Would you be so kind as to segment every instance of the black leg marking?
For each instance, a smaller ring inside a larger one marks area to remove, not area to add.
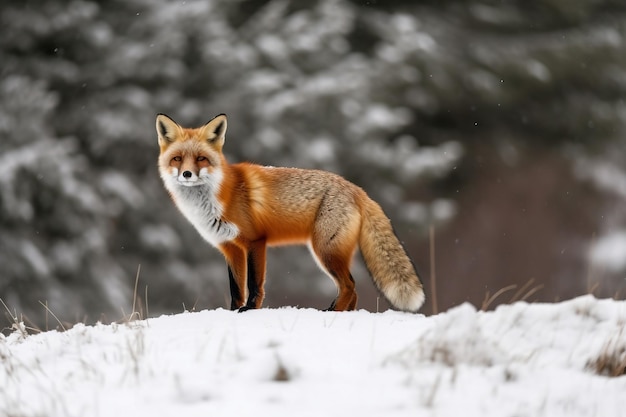
[[[231,310],[235,310],[239,307],[236,305],[237,301],[242,299],[241,293],[231,269],[229,265],[228,270],[229,279],[231,298]]]
[[[256,300],[259,294],[259,289],[258,284],[256,278],[256,272],[254,260],[252,251],[248,254],[247,265],[247,270],[248,278],[247,282],[248,288],[248,294],[249,294],[247,302],[245,306],[247,310],[256,308]]]

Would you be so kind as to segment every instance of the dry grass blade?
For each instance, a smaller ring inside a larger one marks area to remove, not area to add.
[[[11,318],[11,319],[13,322],[17,322],[17,314],[16,312],[14,316],[11,312],[11,311],[4,301],[0,297],[0,301]]]
[[[589,294],[593,294],[597,292],[600,287],[600,282],[595,282],[593,285],[589,285],[587,290]]]
[[[18,319],[17,314],[16,312],[14,316],[11,312],[11,311],[4,301],[0,297],[0,301],[11,318],[13,322],[17,322]]]
[[[148,287],[146,284],[145,291],[145,310],[146,308],[145,317],[148,318],[149,316],[148,298]]]
[[[41,333],[44,331],[36,325],[33,321],[29,319],[26,315],[22,314],[22,321],[24,322],[25,326],[24,326],[26,330],[27,330],[32,334],[37,333]]]
[[[482,304],[481,309],[481,310],[486,311],[489,307],[498,297],[507,292],[513,290],[518,286],[514,284],[510,285],[502,288],[490,296],[489,290],[485,295],[485,298]]]
[[[543,288],[544,286],[543,284],[539,284],[537,285],[526,292],[519,300],[520,301],[524,301],[526,300],[532,295]]]
[[[148,315],[146,310],[145,315],[141,301],[141,297],[138,294],[138,287],[141,269],[141,264],[138,264],[138,266],[135,278],[133,294],[132,309],[131,313],[128,316],[125,312],[123,308],[121,308],[122,314],[122,319],[118,320],[117,323],[129,323],[136,320],[141,320]],[[148,309],[147,300],[147,285],[145,291],[146,300],[146,304],[145,308]]]
[[[44,302],[40,301],[39,302],[46,310],[57,322],[60,326],[63,331],[67,331],[67,329],[60,320],[50,309],[47,304],[48,303],[42,303]]]
[[[141,316],[136,310],[137,292],[140,273],[141,268],[141,264],[138,264],[134,287],[133,298],[132,312],[129,321],[132,321],[136,315],[140,318],[142,317]]]
[[[596,295],[596,293],[600,288],[603,277],[606,275],[606,266],[599,262],[594,262],[591,256],[588,260],[587,275],[586,279],[587,283],[587,293],[589,294]],[[592,248],[596,246],[598,240],[595,231],[591,237],[590,247]]]
[[[534,282],[535,280],[534,278],[530,278],[523,286],[519,288],[519,289],[511,298],[509,302],[510,303],[521,300],[522,294],[524,294],[531,286]]]
[[[431,225],[429,230],[430,240],[430,275],[431,299],[432,311],[433,315],[439,314],[438,313],[437,293],[436,288],[436,276],[435,259],[436,261],[435,252],[435,233],[434,226]]]
[[[535,280],[536,279],[532,278],[522,286],[516,291],[508,302],[509,303],[513,303],[519,301],[525,301],[532,295],[544,287],[544,284],[539,284],[533,287],[531,287]],[[485,298],[482,304],[481,310],[486,311],[496,299],[505,293],[513,290],[517,288],[517,285],[513,284],[502,288],[496,292],[491,296],[489,291],[485,294]]]

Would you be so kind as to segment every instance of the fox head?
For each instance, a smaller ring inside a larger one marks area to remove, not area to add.
[[[158,163],[161,176],[168,187],[185,186],[193,186],[219,183],[222,173],[221,167],[226,163],[222,152],[227,124],[226,115],[220,114],[199,128],[184,128],[169,117],[163,114],[158,114],[156,120],[156,127],[160,149],[160,154]]]

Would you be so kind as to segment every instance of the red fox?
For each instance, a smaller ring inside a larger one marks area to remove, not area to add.
[[[206,241],[221,251],[227,261],[231,298],[231,309],[241,311],[260,308],[265,295],[266,249],[267,245],[306,244],[320,268],[336,283],[338,293],[328,310],[354,310],[358,302],[350,266],[357,244],[375,284],[389,302],[398,310],[415,312],[422,306],[425,298],[422,285],[415,268],[395,234],[390,222],[379,205],[368,197],[362,189],[338,175],[318,170],[268,167],[247,163],[228,164],[222,152],[227,126],[227,115],[220,114],[199,128],[184,128],[164,114],[157,114],[156,125],[160,153],[158,164],[161,178],[177,207]]]

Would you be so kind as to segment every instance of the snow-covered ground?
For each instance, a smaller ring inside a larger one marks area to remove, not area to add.
[[[480,312],[467,303],[433,317],[396,312],[372,313],[363,311],[338,313],[296,308],[264,309],[240,314],[224,310],[187,313],[116,325],[77,326],[65,332],[53,331],[25,337],[18,332],[0,338],[0,416],[8,416],[290,416],[553,416],[624,416],[626,412],[626,376],[612,377],[598,374],[594,365],[614,359],[626,363],[626,301],[598,300],[589,296],[555,304],[528,304],[523,302],[502,306],[491,312]]]

